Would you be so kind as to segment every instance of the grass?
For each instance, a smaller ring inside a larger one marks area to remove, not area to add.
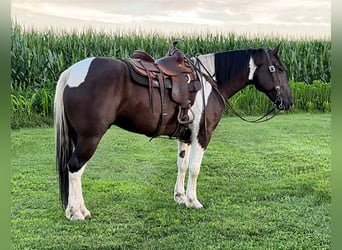
[[[91,220],[83,222],[70,222],[65,218],[58,199],[57,177],[54,167],[54,133],[52,128],[21,129],[12,131],[12,204],[11,217],[12,249],[331,249],[330,210],[331,204],[330,166],[331,114],[283,114],[264,124],[248,124],[234,117],[224,117],[215,132],[204,158],[198,183],[198,198],[205,205],[205,209],[195,210],[177,205],[172,198],[176,172],[177,143],[173,140],[157,139],[149,142],[147,137],[127,132],[115,127],[111,128],[103,138],[94,156],[89,163],[83,178],[84,195],[87,207],[92,213]]]

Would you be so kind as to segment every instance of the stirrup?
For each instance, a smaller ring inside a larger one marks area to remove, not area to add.
[[[189,118],[189,117],[186,113],[184,117],[182,117],[182,112],[182,108],[179,106],[179,109],[177,119],[179,123],[183,125],[187,125],[193,122],[194,120],[194,114],[190,107],[187,109],[183,109],[183,110],[188,111],[186,110],[190,110],[190,111],[192,115],[192,119],[186,119],[182,120],[182,118],[186,117]]]

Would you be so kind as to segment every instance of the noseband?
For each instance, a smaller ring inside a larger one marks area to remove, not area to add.
[[[276,94],[276,98],[274,102],[275,105],[278,101],[280,103],[279,105],[279,109],[283,109],[283,100],[280,93],[280,84],[279,86],[280,81],[279,77],[276,73],[276,69],[272,63],[269,53],[265,50],[264,51],[266,55],[267,62],[269,66],[268,67],[270,74],[271,72],[273,86],[277,92]],[[277,83],[277,78],[278,80],[278,86]]]

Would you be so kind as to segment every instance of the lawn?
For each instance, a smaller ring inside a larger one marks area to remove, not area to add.
[[[330,213],[331,207],[330,161],[331,157],[331,114],[283,114],[270,121],[260,124],[248,124],[234,117],[224,117],[217,128],[204,157],[198,182],[198,198],[205,208],[197,210],[178,205],[173,200],[173,192],[177,171],[177,141],[159,138],[151,141],[147,137],[127,132],[113,126],[103,138],[95,154],[88,164],[83,180],[84,197],[87,207],[92,213],[92,219],[85,221],[71,222],[66,219],[59,201],[57,175],[55,169],[54,136],[53,128],[43,128],[12,130],[11,153],[12,157],[11,220],[12,249],[235,249],[331,249]]]

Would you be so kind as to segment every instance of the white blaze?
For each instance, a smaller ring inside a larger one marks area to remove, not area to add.
[[[257,68],[257,67],[254,62],[253,58],[251,57],[249,61],[249,67],[250,71],[249,72],[248,80],[253,80],[254,75],[255,71]]]

